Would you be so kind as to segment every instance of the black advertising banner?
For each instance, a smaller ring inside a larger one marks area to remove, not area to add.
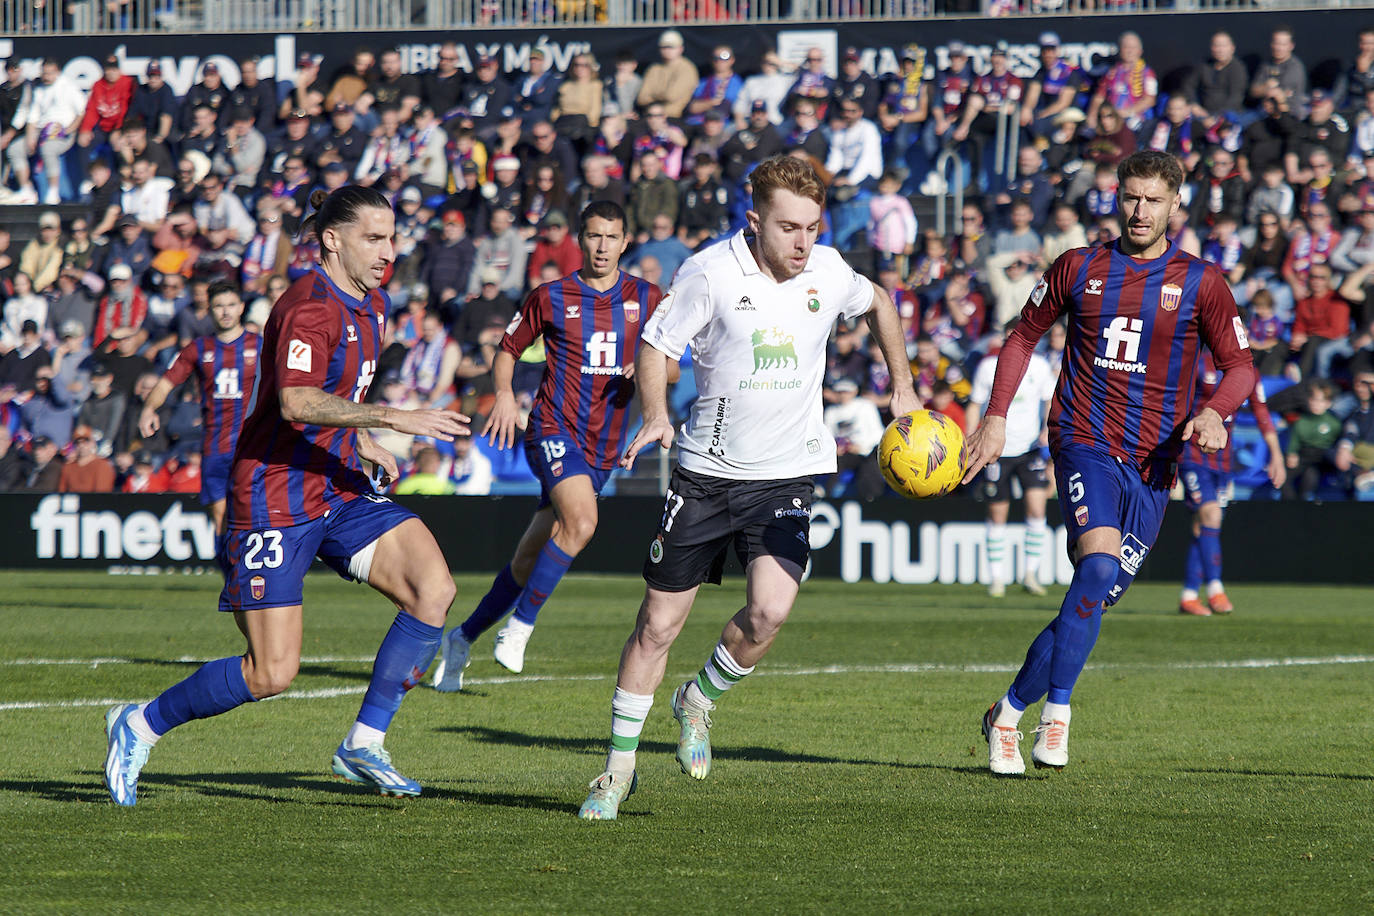
[[[0,569],[86,568],[128,573],[215,569],[213,525],[194,497],[72,494],[0,495],[0,529],[12,532],[0,557]],[[871,503],[819,500],[812,506],[812,575],[852,582],[975,584],[988,581],[982,503],[953,497],[925,503],[888,498]],[[1374,503],[1243,502],[1228,508],[1224,533],[1228,582],[1374,583],[1374,563],[1369,562],[1369,531],[1374,530]],[[432,528],[454,572],[492,573],[505,564],[537,504],[532,497],[409,497],[396,500],[417,512]],[[663,509],[659,498],[623,496],[601,501],[598,534],[576,562],[577,572],[639,573]],[[1171,506],[1154,547],[1123,551],[1123,563],[1139,569],[1141,581],[1179,581],[1189,540],[1190,516],[1181,504]],[[1055,581],[1067,583],[1072,574],[1065,552],[1066,537],[1054,502],[1050,507]],[[1019,571],[1023,528],[1015,515],[1007,530],[1012,566]],[[727,575],[740,572],[732,557]]]

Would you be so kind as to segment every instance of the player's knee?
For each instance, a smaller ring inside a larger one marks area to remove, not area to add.
[[[452,577],[446,570],[427,576],[417,585],[413,611],[438,613],[442,618],[452,604],[456,596],[456,586]]]
[[[791,604],[763,602],[750,604],[746,610],[746,617],[752,637],[757,641],[767,641],[776,635],[789,615]]]
[[[581,551],[590,541],[594,535],[598,524],[598,518],[594,511],[589,514],[573,516],[565,520],[560,520],[557,540],[561,542],[560,546],[567,552],[574,554]]]
[[[1111,554],[1101,553],[1093,553],[1080,558],[1074,575],[1080,584],[1084,594],[1089,600],[1100,601],[1106,599],[1118,579],[1121,568],[1119,559]]]
[[[255,699],[261,700],[281,694],[289,688],[299,670],[299,660],[281,660],[272,662],[259,662],[252,664],[245,674],[245,680],[249,690]]]

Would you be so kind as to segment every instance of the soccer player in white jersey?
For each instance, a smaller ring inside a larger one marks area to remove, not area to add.
[[[812,475],[836,471],[836,447],[823,422],[821,393],[827,340],[838,319],[866,315],[889,366],[907,365],[899,318],[886,292],[854,272],[833,248],[817,245],[826,187],[808,162],[780,155],[761,163],[751,174],[754,195],[746,229],[686,260],[642,335],[636,368],[644,419],[622,462],[628,469],[641,449],[655,442],[668,448],[675,435],[666,404],[667,367],[691,345],[699,395],[681,432],[679,465],[673,472],[659,529],[649,546],[644,572],[647,587],[635,628],[623,650],[612,705],[612,740],[604,772],[594,779],[579,815],[588,819],[615,819],[621,803],[636,787],[635,759],[640,733],[666,669],[668,651],[685,622],[701,583],[719,581],[727,549],[732,545],[746,570],[746,604],[724,627],[719,643],[698,674],[674,690],[671,709],[681,728],[676,759],[690,777],[704,780],[711,767],[709,729],[716,700],[755,669],[789,614],[808,559]],[[892,375],[894,415],[920,408],[909,370]]]
[[[1023,589],[1041,597],[1047,592],[1041,582],[1040,565],[1047,537],[1046,508],[1049,483],[1047,459],[1042,451],[1048,405],[1053,396],[1057,377],[1046,359],[1034,353],[1008,410],[1006,442],[999,459],[988,464],[983,472],[982,484],[988,502],[986,548],[990,571],[989,596],[1003,598],[1009,578],[1007,568],[1007,526],[1014,479],[1019,482],[1025,507],[1026,529],[1022,552],[1023,568],[1020,580]],[[976,427],[991,395],[997,360],[992,354],[980,362],[974,376],[968,420],[970,428]],[[1004,335],[1009,335],[1020,319],[1013,319],[1004,326]]]

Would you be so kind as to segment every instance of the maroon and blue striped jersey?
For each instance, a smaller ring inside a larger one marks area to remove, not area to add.
[[[280,391],[294,387],[314,388],[356,402],[362,402],[372,381],[382,346],[389,301],[383,292],[373,291],[360,301],[343,292],[317,267],[294,282],[275,304],[264,328],[257,387],[240,436],[231,476],[229,526],[240,530],[285,527],[306,523],[373,489],[356,452],[356,429],[289,422],[280,415]]]
[[[1198,466],[1228,473],[1232,470],[1232,449],[1229,434],[1234,422],[1234,415],[1227,415],[1225,419],[1228,432],[1228,446],[1209,455],[1205,453],[1191,440],[1185,444],[1179,463]],[[1204,402],[1211,398],[1222,379],[1209,350],[1204,350],[1200,356],[1196,386],[1197,401]],[[1263,434],[1275,433],[1276,429],[1269,411],[1261,379],[1256,375],[1253,389],[1247,401],[1257,426]]]
[[[584,284],[577,273],[539,286],[526,297],[521,309],[507,328],[501,347],[517,359],[542,333],[546,352],[546,367],[530,417],[527,438],[531,440],[556,435],[569,436],[579,443],[590,467],[601,469],[614,467],[625,442],[635,384],[625,376],[626,368],[633,365],[639,347],[640,329],[657,308],[663,293],[657,286],[621,271],[618,283],[604,294]]]
[[[1194,414],[1199,348],[1206,344],[1224,376],[1205,405],[1224,417],[1231,416],[1253,389],[1254,375],[1245,329],[1225,279],[1217,267],[1182,251],[1173,243],[1158,259],[1140,260],[1123,253],[1116,242],[1102,247],[1074,249],[1060,256],[1035,288],[1022,312],[1022,320],[1003,348],[1001,360],[1009,362],[1006,373],[1000,363],[987,413],[1004,416],[1036,342],[1061,315],[1067,317],[1068,340],[1048,424],[1052,451],[1070,443],[1090,446],[1134,464],[1145,477],[1170,476],[1182,446],[1182,429]]]
[[[175,387],[194,377],[199,384],[202,413],[202,455],[207,459],[232,456],[246,415],[258,368],[261,338],[258,334],[244,331],[235,340],[225,343],[212,335],[195,339],[179,352],[162,377]]]

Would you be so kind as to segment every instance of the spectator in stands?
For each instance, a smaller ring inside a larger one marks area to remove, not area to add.
[[[23,454],[13,443],[14,436],[8,426],[0,425],[0,492],[11,492],[19,489],[24,480],[26,468]]]
[[[366,147],[368,139],[365,133],[356,126],[356,111],[347,103],[339,100],[330,111],[330,128],[319,140],[317,150],[322,164],[328,164],[324,160],[329,156],[331,161],[341,162],[346,168],[349,175],[355,174]]]
[[[1251,174],[1262,174],[1272,165],[1283,166],[1286,152],[1290,139],[1296,132],[1299,125],[1289,109],[1288,102],[1281,90],[1275,90],[1260,101],[1263,117],[1246,127],[1242,135],[1241,156],[1245,171]]]
[[[1246,197],[1245,180],[1238,169],[1235,155],[1226,149],[1218,147],[1211,150],[1203,161],[1206,172],[1197,184],[1192,205],[1191,221],[1201,231],[1212,227],[1223,217],[1229,217],[1238,225],[1245,215]]]
[[[331,109],[341,99],[362,114],[367,114],[372,107],[373,99],[370,90],[376,78],[374,70],[375,55],[368,47],[358,47],[353,53],[349,65],[335,76],[323,101],[324,109]],[[283,104],[283,117],[293,108],[308,109],[301,87],[303,83],[313,86],[318,74],[317,65],[313,59],[307,61],[304,55],[297,65],[297,86],[295,91]]]
[[[922,146],[927,160],[933,165],[942,149],[955,144],[954,132],[959,125],[976,77],[964,45],[959,41],[952,41],[947,44],[948,67],[938,70],[934,80],[930,112],[922,136]],[[933,172],[931,177],[922,184],[922,193],[933,195],[942,192],[947,178]]]
[[[208,242],[211,251],[223,253],[227,251],[233,254],[235,267],[240,262],[242,252],[256,232],[255,222],[238,196],[232,193],[225,193],[224,178],[212,171],[200,183],[201,198],[194,206],[194,214],[199,231]]]
[[[1244,274],[1244,268],[1241,261],[1245,250],[1238,233],[1239,224],[1237,218],[1229,213],[1217,216],[1209,233],[1203,240],[1201,258],[1217,265],[1233,286],[1241,282]]]
[[[698,155],[705,155],[714,162],[719,160],[723,146],[729,137],[725,130],[726,118],[719,111],[711,110],[704,117],[701,127],[690,140],[684,156],[684,169],[681,177],[684,182],[691,180],[689,170]]]
[[[587,52],[574,55],[569,73],[559,84],[556,104],[550,116],[559,135],[570,139],[578,152],[584,151],[593,138],[601,119],[606,93],[596,69],[594,56]]]
[[[901,177],[896,171],[890,170],[882,174],[878,182],[877,193],[868,201],[867,241],[880,258],[888,255],[894,262],[899,274],[905,275],[907,260],[914,252],[917,230],[917,220],[909,200],[899,193],[901,185]]]
[[[1374,485],[1374,366],[1355,372],[1352,382],[1355,404],[1353,409],[1343,422],[1341,435],[1333,456],[1333,463],[1348,482],[1348,488],[1367,493]],[[0,476],[5,474],[5,462],[0,458]]]
[[[1187,100],[1181,95],[1172,95],[1165,104],[1164,115],[1151,121],[1142,129],[1141,136],[1144,148],[1161,152],[1166,152],[1178,158],[1184,168],[1185,175],[1191,175],[1197,168],[1201,160],[1206,138],[1205,124],[1195,120]]]
[[[318,145],[317,141],[311,133],[311,117],[306,110],[297,108],[289,113],[280,132],[269,137],[260,184],[270,188],[274,196],[294,195],[298,188],[305,187],[301,195],[302,201],[309,193],[308,183],[310,175],[305,167],[306,163],[315,161]],[[296,159],[301,167],[293,174],[286,168]]]
[[[669,283],[681,264],[693,253],[676,234],[673,218],[669,215],[661,212],[652,216],[649,226],[647,238],[639,244],[623,262],[627,267],[641,265],[645,258],[654,257],[660,266],[662,278]]]
[[[648,240],[652,223],[656,216],[662,215],[676,226],[679,204],[677,185],[665,172],[666,151],[658,146],[643,153],[638,160],[639,179],[632,185],[627,210],[629,221],[628,231],[640,244]]]
[[[408,168],[410,153],[409,145],[401,131],[401,116],[399,110],[393,107],[378,108],[379,126],[365,147],[354,178],[357,183],[369,187],[376,185],[387,172],[398,171]]]
[[[120,128],[128,114],[135,91],[136,83],[133,77],[121,74],[119,58],[111,54],[104,59],[101,78],[93,82],[77,137],[77,144],[92,157],[107,141],[110,134]]]
[[[829,495],[870,501],[882,495],[886,490],[876,456],[877,448],[882,438],[884,427],[878,408],[870,399],[859,397],[859,385],[850,378],[839,378],[832,386],[833,398],[824,409],[824,423],[836,441],[838,473],[853,472],[852,480],[843,492],[834,491]]]
[[[228,118],[229,124],[223,135],[221,143],[213,159],[215,170],[223,176],[231,192],[246,198],[257,190],[259,177],[266,157],[266,139],[257,128],[257,112],[246,106],[237,106],[231,110]]]
[[[41,331],[48,323],[48,303],[46,299],[34,293],[32,283],[28,274],[21,270],[12,277],[13,293],[4,305],[3,322],[0,326],[0,352],[7,352],[20,345],[22,327],[27,323],[33,323]]]
[[[225,85],[217,64],[211,60],[202,66],[201,81],[191,87],[181,101],[178,125],[183,132],[191,131],[196,110],[201,107],[208,107],[213,113],[216,120],[226,108],[229,97],[229,89]]]
[[[478,276],[478,292],[476,297],[467,302],[452,327],[451,335],[459,344],[465,354],[479,352],[483,337],[494,325],[504,328],[515,315],[517,307],[514,301],[502,293],[500,285],[505,275],[497,268],[489,266],[484,268]]]
[[[61,377],[51,367],[40,367],[35,374],[33,394],[20,408],[23,426],[32,436],[46,436],[64,443],[69,440],[78,409],[82,406],[75,398],[81,393],[70,390],[72,386],[53,381]],[[18,393],[18,389],[11,386],[11,397]]]
[[[11,56],[4,65],[4,78],[0,85],[0,150],[7,150],[11,143],[20,135],[20,131],[13,125],[17,113],[27,106],[31,88],[22,73],[21,60],[16,56]],[[11,193],[6,198],[7,202],[20,202]],[[36,202],[36,196],[25,201],[31,203]]]
[[[530,128],[537,122],[551,120],[554,108],[559,98],[559,91],[562,79],[556,71],[549,68],[545,48],[537,45],[530,52],[527,74],[516,82],[514,89],[514,103],[525,125]]]
[[[921,126],[928,116],[930,105],[930,89],[924,79],[925,51],[915,44],[908,44],[901,53],[898,73],[890,77],[883,88],[876,118],[885,140],[885,160],[888,166],[897,170],[904,180],[904,189],[909,190],[907,179],[913,176],[921,179],[929,170],[929,164],[917,158],[921,152],[919,140]],[[791,140],[789,131],[784,130],[788,147],[801,145],[800,141]],[[826,157],[808,149],[809,154],[821,161]],[[797,117],[798,106],[794,106],[793,117]],[[814,117],[814,106],[809,112]]]
[[[1043,244],[1039,235],[1032,227],[1034,223],[1034,212],[1030,202],[1024,199],[1017,199],[1010,206],[1007,229],[997,232],[993,239],[992,254],[1000,254],[1012,252],[1025,252],[1032,255],[1038,260],[1041,254]]]
[[[461,435],[454,438],[453,446],[455,454],[448,474],[455,486],[454,493],[458,495],[479,496],[490,494],[493,478],[493,471],[490,459],[480,449],[475,446],[471,435]]]
[[[835,80],[826,73],[824,51],[818,47],[811,47],[808,51],[787,96],[784,107],[790,107],[803,99],[808,99],[817,107],[818,115],[822,121],[826,120],[830,100],[834,93]]]
[[[93,430],[86,426],[78,426],[73,433],[74,453],[72,459],[63,465],[59,475],[58,492],[93,493],[107,493],[113,491],[115,480],[114,466],[98,454]]]
[[[525,225],[536,226],[552,211],[557,210],[567,214],[570,203],[567,184],[558,166],[550,162],[538,162],[530,171],[530,181],[523,187],[520,208],[521,220]]]
[[[452,386],[461,355],[460,347],[448,334],[441,315],[435,310],[429,310],[422,321],[421,336],[406,353],[401,370],[401,380],[419,397],[425,408],[438,408],[447,405],[453,398]]]
[[[1310,93],[1310,110],[1307,118],[1298,124],[1285,155],[1285,166],[1297,181],[1310,181],[1312,177],[1301,169],[1300,164],[1306,162],[1309,166],[1312,155],[1319,151],[1324,152],[1338,170],[1344,166],[1351,147],[1351,133],[1349,123],[1342,115],[1335,113],[1335,100],[1331,93],[1317,88]]]
[[[51,367],[51,358],[47,350],[43,347],[38,324],[31,319],[27,319],[22,322],[15,346],[9,349],[0,360],[0,383],[13,384],[21,395],[26,395],[36,390],[35,380],[40,369]]]
[[[1345,189],[1344,182],[1339,175],[1335,174],[1332,158],[1326,150],[1316,146],[1308,155],[1307,168],[1290,177],[1295,180],[1299,213],[1307,219],[1315,203],[1324,203],[1328,212],[1335,210]]]
[[[943,382],[959,397],[967,398],[971,390],[971,384],[957,362],[942,354],[936,342],[927,334],[923,333],[918,336],[916,343],[916,355],[909,365],[915,380],[916,389],[923,402],[927,403],[932,399],[936,385]]]
[[[1039,35],[1040,65],[1035,75],[1026,86],[1020,117],[1021,125],[1036,137],[1046,137],[1053,133],[1055,118],[1071,109],[1077,111],[1077,96],[1090,88],[1090,81],[1081,69],[1060,56],[1060,39],[1056,33],[1047,31]]]
[[[190,302],[177,313],[174,323],[178,338],[178,346],[182,349],[197,338],[214,334],[215,330],[208,294],[209,280],[203,276],[193,276],[189,286]]]
[[[633,49],[626,48],[617,53],[613,71],[603,78],[603,107],[609,106],[619,113],[628,114],[636,111],[637,99],[643,84],[643,76],[637,72],[638,60]]]
[[[987,319],[988,327],[999,328],[1018,316],[1040,279],[1038,267],[1039,257],[1026,251],[1012,251],[993,255],[987,260],[986,282],[993,296],[992,310]]]
[[[138,159],[131,166],[131,186],[123,195],[121,206],[124,213],[134,218],[137,224],[149,233],[156,232],[168,215],[170,208],[170,193],[173,183],[171,179],[158,176],[151,160]]]
[[[1362,28],[1357,37],[1356,55],[1348,69],[1339,77],[1332,93],[1337,97],[1342,111],[1353,115],[1362,109],[1369,95],[1374,92],[1374,28]]]
[[[97,264],[98,248],[90,236],[89,221],[83,216],[75,217],[70,225],[71,237],[62,245],[62,268],[75,268],[84,272],[93,269]]]
[[[922,323],[922,331],[933,339],[942,354],[956,361],[962,361],[975,349],[986,323],[986,308],[982,295],[974,289],[968,271],[962,268],[953,270],[949,275],[941,297],[926,314]]]
[[[852,99],[859,102],[863,112],[863,117],[874,122],[877,118],[879,104],[882,99],[882,92],[876,79],[863,70],[860,53],[856,47],[850,46],[845,49],[841,56],[840,73],[832,88],[830,101],[832,105],[837,104],[844,99]]]
[[[59,276],[56,291],[56,296],[48,308],[48,327],[56,330],[59,344],[74,321],[80,328],[78,337],[85,338],[85,329],[94,325],[95,301],[85,283],[86,272],[75,265],[64,267]]]
[[[1340,236],[1332,226],[1331,210],[1325,202],[1315,202],[1307,207],[1305,215],[1306,229],[1293,233],[1282,271],[1283,277],[1292,290],[1296,299],[1305,299],[1310,295],[1307,281],[1309,269],[1316,264],[1326,264],[1339,242]]]
[[[47,436],[41,435],[34,437],[31,443],[31,459],[28,463],[22,485],[17,489],[22,492],[48,493],[57,492],[63,462],[56,442]]]
[[[259,69],[259,59],[253,55],[239,60],[239,83],[230,93],[223,111],[229,115],[239,109],[246,109],[252,113],[252,123],[255,130],[264,135],[275,128],[278,108],[277,87],[274,79],[261,77]],[[226,128],[227,123],[221,123]]]
[[[1246,97],[1251,84],[1245,64],[1236,57],[1236,46],[1230,34],[1222,30],[1212,34],[1210,42],[1210,59],[1199,65],[1190,73],[1181,90],[1181,94],[1189,104],[1191,114],[1201,122],[1210,125],[1218,118],[1223,118],[1229,123],[1243,125],[1253,118],[1246,110]]]
[[[165,144],[174,131],[179,108],[179,102],[174,91],[165,81],[160,61],[154,60],[147,64],[145,82],[137,88],[124,124],[128,125],[129,119],[136,118],[146,126],[151,135],[151,141],[159,145]]]
[[[439,453],[434,447],[427,445],[420,446],[417,440],[413,461],[413,469],[395,484],[393,492],[399,495],[453,495],[457,492],[454,482],[441,473],[443,461]],[[470,435],[466,438],[470,443]]]
[[[1246,205],[1245,225],[1260,225],[1262,213],[1274,215],[1276,224],[1281,230],[1286,229],[1295,212],[1296,200],[1292,187],[1284,181],[1284,170],[1281,164],[1273,163],[1265,168],[1261,176],[1261,183],[1251,192]]]
[[[249,294],[263,292],[268,276],[285,276],[290,256],[291,243],[289,235],[284,231],[281,205],[276,199],[268,197],[260,200],[257,205],[256,230],[244,252],[240,274],[243,290]]]
[[[1083,225],[1078,219],[1075,209],[1068,204],[1060,203],[1053,208],[1052,219],[1052,228],[1043,233],[1042,262],[1051,265],[1061,254],[1074,248],[1087,247],[1088,242]]]
[[[425,244],[420,279],[437,298],[438,302],[445,303],[457,296],[464,295],[470,291],[473,268],[477,257],[477,248],[466,233],[466,223],[461,212],[457,210],[449,210],[442,216],[440,232]]]
[[[114,375],[107,363],[99,362],[92,367],[90,380],[91,392],[76,414],[76,424],[94,430],[96,443],[101,454],[107,457],[112,454],[114,443],[121,425],[127,400],[125,395],[115,387]]]
[[[409,123],[421,100],[421,84],[416,76],[403,73],[400,52],[394,48],[387,48],[378,55],[378,76],[368,89],[372,99],[371,107],[378,109],[395,108],[399,111],[401,121]]]
[[[147,303],[143,293],[134,282],[134,274],[127,263],[116,263],[108,269],[109,288],[98,307],[93,336],[94,345],[98,347],[116,330],[125,328],[135,333],[140,329],[147,313]]]
[[[73,145],[86,109],[86,94],[62,74],[61,64],[53,58],[45,58],[42,65],[41,77],[33,86],[28,104],[16,113],[12,126],[23,131],[22,143],[18,137],[8,147],[9,159],[19,186],[21,203],[37,203],[39,194],[32,181],[33,171],[30,160],[36,160],[42,165],[45,187],[42,201],[50,206],[77,197],[76,189],[68,187],[63,194],[63,186],[69,184],[64,169],[64,157]]]
[[[1300,378],[1311,378],[1315,368],[1317,376],[1328,377],[1331,360],[1337,352],[1348,349],[1349,344],[1351,307],[1332,286],[1332,268],[1326,263],[1312,264],[1307,274],[1308,295],[1298,300],[1289,348],[1297,359]]]
[[[446,153],[446,136],[433,109],[427,105],[421,105],[415,110],[412,126],[404,135],[409,148],[409,157],[407,161],[407,173],[411,182],[419,187],[426,197],[442,194],[446,191],[448,182],[448,163]]]
[[[522,298],[525,279],[525,268],[527,256],[524,240],[514,228],[514,214],[508,209],[494,209],[491,215],[489,233],[478,241],[474,266],[468,286],[469,295],[480,291],[480,285],[476,280],[483,268],[493,267],[501,273],[499,288],[509,299],[518,300]]]
[[[699,152],[693,161],[692,178],[682,190],[679,212],[679,238],[693,251],[704,242],[728,234],[730,222],[730,192],[719,180],[717,161],[708,154]]]
[[[148,127],[140,116],[132,115],[125,121],[120,131],[110,136],[111,148],[115,155],[117,165],[121,170],[126,166],[131,167],[134,162],[140,159],[146,159],[154,165],[154,174],[163,177],[170,177],[174,170],[173,158],[165,143],[150,138]]]
[[[1045,161],[1039,149],[1034,146],[1023,146],[1017,152],[1017,172],[1012,180],[1003,182],[994,200],[1003,214],[1007,214],[1012,203],[1017,200],[1025,201],[1032,209],[1032,226],[1044,226],[1048,220],[1055,193],[1052,177],[1045,167]]]
[[[1087,124],[1092,130],[1101,127],[1098,116],[1103,106],[1109,104],[1120,113],[1126,126],[1133,130],[1139,130],[1145,117],[1156,104],[1159,88],[1156,73],[1144,62],[1142,41],[1134,32],[1124,32],[1118,40],[1118,62],[1112,66],[1098,83],[1087,112]]]
[[[997,136],[999,119],[1008,118],[1003,129],[1009,133],[1019,121],[1024,88],[1022,81],[1009,71],[1007,42],[999,42],[992,51],[990,72],[975,77],[952,137],[958,143],[971,140],[969,156],[980,187],[991,187],[994,183],[991,177],[993,163],[988,161]]]
[[[133,454],[133,471],[124,481],[120,489],[125,493],[165,493],[170,487],[170,476],[165,469],[156,469],[151,451],[142,448]]]
[[[635,102],[640,109],[646,110],[653,104],[662,105],[667,116],[674,119],[681,118],[699,83],[699,74],[697,68],[684,54],[684,44],[682,36],[678,31],[669,29],[659,35],[659,46],[660,60],[647,68]]]
[[[777,128],[769,121],[766,103],[760,100],[753,103],[746,126],[738,130],[722,145],[720,159],[726,181],[731,184],[738,184],[757,163],[782,151],[783,139]],[[798,107],[805,107],[807,112],[806,123],[810,124],[818,105],[810,100],[795,102]],[[817,126],[810,129],[819,132],[819,122],[815,122]]]
[[[557,166],[561,175],[568,176],[575,175],[578,161],[575,149],[568,139],[559,135],[551,122],[546,119],[541,119],[534,122],[530,127],[529,135],[530,141],[527,145],[522,144],[519,150],[522,172],[526,176],[533,174],[535,167],[542,163],[552,163]]]
[[[783,71],[782,60],[776,51],[768,50],[763,53],[760,63],[760,72],[745,78],[727,122],[732,122],[738,127],[743,127],[748,119],[754,102],[763,101],[771,123],[777,124],[782,122],[785,116],[784,107],[794,79]]]
[[[1292,32],[1285,26],[1274,30],[1271,35],[1269,59],[1261,63],[1255,72],[1250,91],[1251,98],[1259,101],[1280,94],[1292,111],[1303,111],[1307,103],[1307,71],[1300,59],[1294,55],[1295,44]]]
[[[1255,366],[1262,376],[1276,376],[1281,374],[1288,357],[1285,324],[1275,313],[1274,298],[1268,289],[1258,289],[1250,299],[1250,317],[1247,327],[1247,335]]]
[[[569,230],[567,217],[559,210],[548,212],[542,223],[542,234],[537,237],[527,268],[530,289],[538,285],[537,279],[540,266],[552,262],[558,265],[560,277],[568,276],[581,268],[583,260],[580,246]]]
[[[38,217],[39,236],[29,241],[21,252],[18,270],[30,279],[31,292],[43,293],[50,289],[55,282],[61,267],[64,256],[60,216],[54,211],[46,211]]]
[[[221,142],[219,122],[221,117],[220,113],[206,105],[198,105],[191,113],[190,125],[183,133],[178,143],[183,155],[193,152],[199,153],[212,161],[220,154]]]
[[[501,75],[497,59],[489,54],[478,57],[475,79],[465,83],[460,106],[471,120],[479,137],[484,137],[494,130],[499,113],[509,107],[513,110],[511,87]]]
[[[1339,472],[1335,460],[1335,447],[1341,435],[1342,424],[1330,410],[1335,389],[1331,383],[1323,379],[1314,379],[1306,382],[1306,410],[1289,426],[1289,436],[1286,448],[1286,464],[1289,470],[1284,492],[1289,499],[1313,500],[1324,475]]]
[[[460,54],[458,45],[452,41],[446,41],[440,46],[435,67],[420,74],[421,103],[428,105],[442,116],[458,106],[463,82],[463,74],[459,66]]]

